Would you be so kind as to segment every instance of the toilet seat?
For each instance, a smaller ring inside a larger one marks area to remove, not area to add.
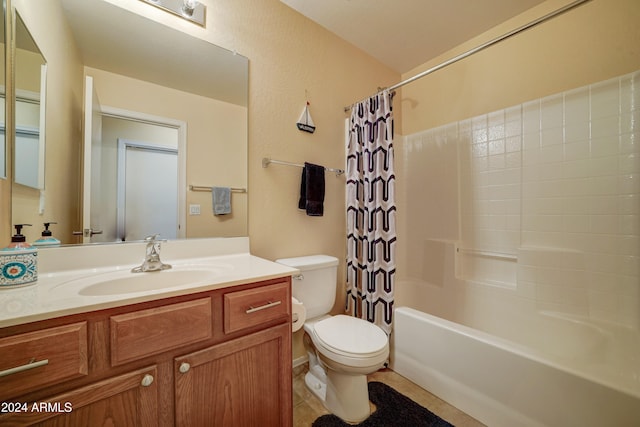
[[[350,316],[342,315],[336,315],[314,323],[312,329],[313,340],[318,348],[325,356],[349,365],[358,366],[381,363],[385,361],[389,352],[387,335],[382,329],[367,321]]]

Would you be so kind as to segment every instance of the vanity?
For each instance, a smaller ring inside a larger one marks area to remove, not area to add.
[[[137,274],[129,272],[144,255],[144,244],[78,246],[39,251],[40,273],[38,283],[29,287],[0,290],[0,411],[0,425],[40,425],[237,426],[241,425],[288,426],[292,425],[291,276],[296,270],[250,255],[248,238],[165,241],[162,248],[162,260],[173,265],[171,270]]]

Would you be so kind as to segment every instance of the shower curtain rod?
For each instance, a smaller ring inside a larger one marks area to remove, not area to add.
[[[450,65],[489,47],[540,24],[591,0],[577,0],[539,18],[489,41],[452,58],[422,72],[385,89],[386,90],[392,91]],[[345,113],[349,111],[355,103],[344,108]],[[373,95],[381,93],[381,89]]]

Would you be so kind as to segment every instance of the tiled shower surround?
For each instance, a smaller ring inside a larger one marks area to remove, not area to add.
[[[456,278],[482,285],[511,289],[520,297],[534,301],[538,309],[578,315],[639,329],[640,325],[640,74],[634,73],[404,137],[402,142],[406,228],[404,235],[408,274],[439,286],[443,275],[437,269],[424,267],[419,258],[427,256],[432,267],[441,256],[437,241],[457,241]]]

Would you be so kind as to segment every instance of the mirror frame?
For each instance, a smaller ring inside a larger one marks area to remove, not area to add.
[[[12,234],[12,220],[11,216],[12,208],[12,192],[13,172],[11,159],[13,154],[12,150],[15,132],[14,130],[15,126],[14,109],[12,103],[8,101],[14,98],[15,89],[14,84],[14,66],[13,51],[15,47],[15,33],[13,24],[15,20],[12,15],[15,13],[11,0],[3,0],[3,4],[5,36],[5,47],[4,51],[5,65],[5,173],[6,178],[0,178],[0,244],[3,248],[9,241]]]

